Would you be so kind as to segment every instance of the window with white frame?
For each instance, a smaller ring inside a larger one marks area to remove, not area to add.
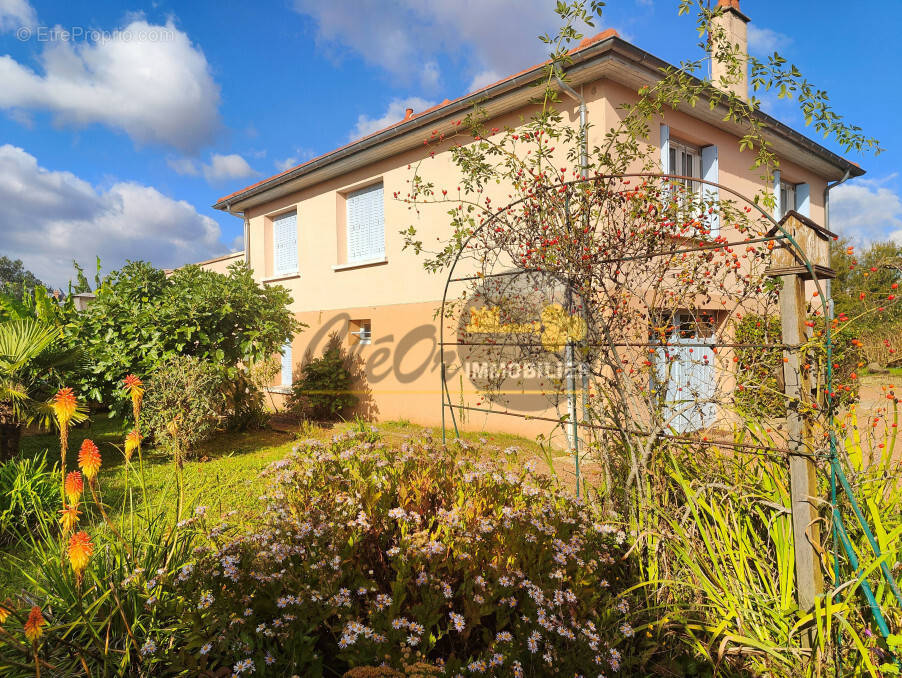
[[[353,263],[381,259],[385,257],[385,228],[384,217],[383,184],[379,183],[351,193],[346,196],[347,215],[346,219],[347,263]]]
[[[666,171],[671,174],[694,178],[702,178],[701,153],[699,148],[671,139],[669,143],[669,165]],[[685,188],[687,192],[695,193],[700,190],[701,183],[688,180],[678,180]]]
[[[354,343],[358,343],[362,345],[370,345],[372,336],[371,323],[369,319],[350,320],[350,334],[354,340]]]
[[[778,218],[782,218],[789,211],[797,209],[796,192],[796,185],[782,181],[780,183],[780,213]]]
[[[297,211],[276,216],[272,220],[273,264],[273,275],[284,275],[298,272],[297,225]]]

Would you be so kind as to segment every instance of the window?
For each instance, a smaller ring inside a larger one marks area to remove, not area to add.
[[[281,356],[281,385],[285,387],[290,387],[293,382],[292,349],[292,345],[290,341],[282,347]]]
[[[703,312],[696,314],[682,312],[662,316],[655,320],[652,330],[653,342],[667,343],[666,347],[655,349],[655,369],[651,376],[651,385],[658,397],[661,418],[665,425],[677,433],[686,433],[705,428],[713,424],[716,413],[717,392],[715,374],[715,357],[713,345],[716,341],[714,330],[715,320],[713,315]]]
[[[789,211],[797,209],[796,198],[796,189],[795,185],[782,181],[780,183],[780,213],[778,218],[782,218]]]
[[[682,186],[680,190],[682,194],[680,202],[685,207],[699,198],[704,201],[705,205],[714,209],[705,209],[704,226],[694,235],[716,237],[719,233],[720,214],[717,202],[719,198],[719,169],[718,152],[716,144],[699,147],[670,138],[670,126],[661,125],[661,158],[662,168],[665,173],[684,176],[689,178],[674,181]],[[710,183],[703,184],[692,179],[701,179]],[[697,219],[700,215],[686,215]],[[692,200],[686,199],[691,194]]]
[[[273,264],[273,275],[282,275],[298,272],[297,239],[297,212],[291,212],[272,218]]]
[[[674,140],[670,140],[668,173],[693,178],[702,178],[701,171],[701,154],[698,148]],[[700,189],[700,183],[689,180],[679,180],[685,187],[687,192],[697,193]]]
[[[347,262],[351,263],[367,261],[384,258],[385,252],[383,185],[380,183],[351,193],[346,196],[347,214]]]
[[[371,321],[368,319],[364,319],[360,320],[350,320],[350,334],[352,338],[352,343],[358,343],[364,345],[369,345],[371,342]]]
[[[806,183],[796,184],[782,180],[782,173],[779,169],[774,171],[774,182],[773,187],[775,203],[773,215],[775,219],[780,220],[790,211],[794,210],[805,217],[810,217],[810,186]]]

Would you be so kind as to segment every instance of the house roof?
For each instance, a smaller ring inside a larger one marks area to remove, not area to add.
[[[447,100],[421,112],[407,115],[404,119],[381,130],[223,197],[214,204],[213,208],[232,212],[240,211],[423,144],[420,130],[427,127],[440,133],[450,131],[457,120],[478,102],[491,117],[529,103],[534,93],[529,86],[541,76],[545,61],[452,101]],[[609,29],[584,40],[572,51],[567,73],[571,84],[577,85],[604,77],[637,89],[660,78],[661,70],[670,64],[620,38],[615,30]],[[866,172],[855,163],[843,158],[760,110],[757,115],[764,124],[764,133],[779,156],[788,158],[830,180],[838,180],[848,172],[850,176],[861,176]],[[725,109],[684,104],[679,109],[736,135],[741,131],[738,124],[723,120]]]

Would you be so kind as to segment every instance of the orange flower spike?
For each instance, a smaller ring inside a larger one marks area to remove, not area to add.
[[[9,600],[0,603],[0,624],[3,624],[10,615]]]
[[[70,537],[68,549],[68,557],[73,569],[77,575],[81,575],[85,568],[87,566],[94,551],[94,547],[88,534],[83,531],[79,531]]]
[[[79,513],[74,505],[60,510],[60,522],[64,533],[67,534],[75,529],[79,519]]]
[[[89,481],[96,477],[102,462],[99,450],[95,444],[89,439],[85,439],[82,444],[78,456],[78,463],[84,475]]]
[[[43,617],[39,606],[33,606],[31,610],[28,618],[24,626],[24,632],[27,639],[35,645],[43,634],[43,628],[46,624],[46,620]]]
[[[77,504],[80,498],[84,488],[83,478],[81,473],[77,471],[71,471],[66,476],[64,486],[66,496],[71,504]]]
[[[71,388],[62,388],[52,397],[51,406],[60,428],[65,428],[70,423],[76,412],[77,406],[77,400]]]
[[[135,417],[137,418],[145,389],[144,390],[143,382],[135,375],[129,373],[124,380],[125,389],[130,396],[132,401]]]
[[[134,429],[126,435],[125,442],[125,457],[128,462],[131,459],[133,452],[140,447],[142,438],[138,429]]]

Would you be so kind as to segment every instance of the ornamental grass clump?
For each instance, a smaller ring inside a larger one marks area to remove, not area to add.
[[[228,540],[211,533],[212,545],[176,584],[181,595],[193,602],[184,620],[185,637],[173,645],[168,660],[173,668],[215,673],[227,669],[240,676],[265,670],[267,675],[400,675],[411,666],[426,667],[437,675],[609,675],[625,667],[638,623],[627,590],[631,574],[623,559],[625,533],[521,462],[516,450],[476,450],[461,441],[445,448],[428,438],[408,441],[395,448],[348,432],[327,443],[307,440],[293,455],[267,469],[274,482],[265,499],[264,522],[253,532]]]

